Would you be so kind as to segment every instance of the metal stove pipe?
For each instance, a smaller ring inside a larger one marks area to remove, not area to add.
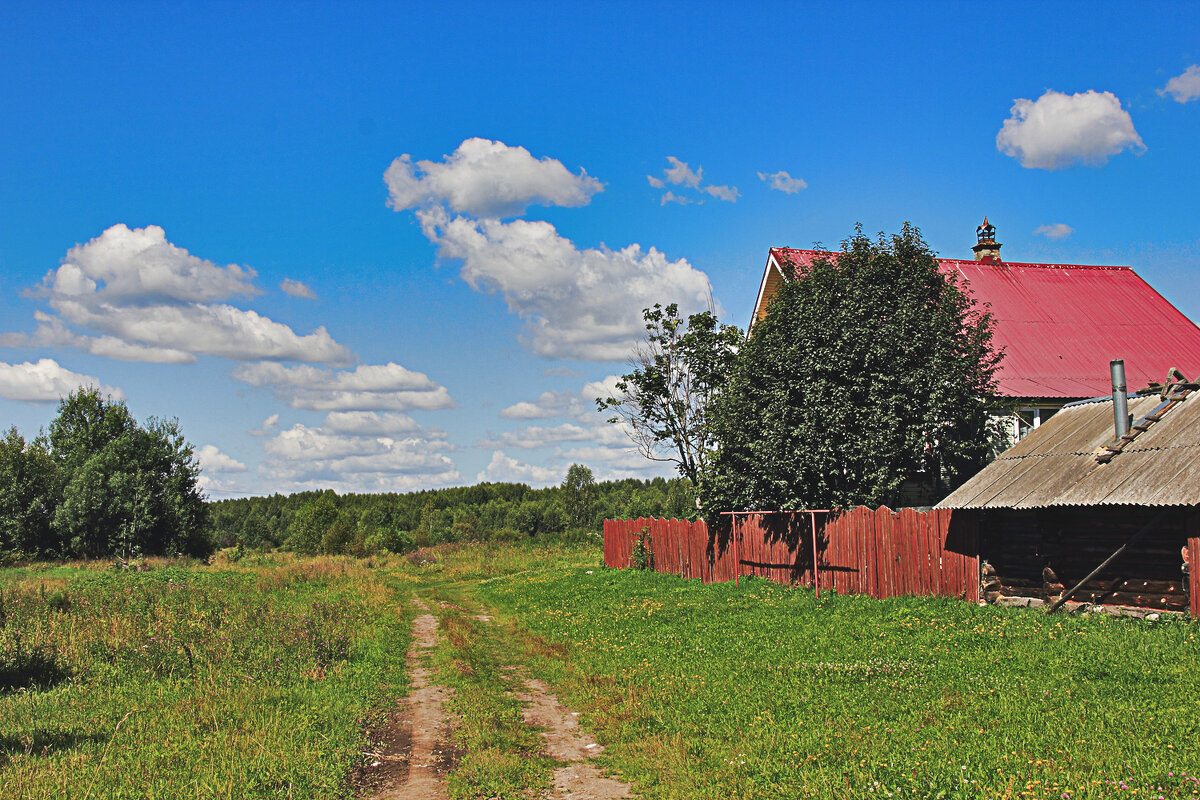
[[[1119,439],[1129,432],[1130,419],[1128,409],[1127,389],[1124,363],[1122,359],[1110,361],[1114,417],[1115,439]]]

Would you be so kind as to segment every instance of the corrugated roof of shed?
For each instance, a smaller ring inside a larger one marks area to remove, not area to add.
[[[1027,509],[1047,507],[1105,505],[1200,505],[1200,391],[1170,410],[1105,464],[1097,462],[1094,453],[1114,438],[1112,401],[1089,403],[1064,408],[964,484],[936,507],[955,509]],[[1136,420],[1151,412],[1161,402],[1157,395],[1130,399],[1129,410]]]

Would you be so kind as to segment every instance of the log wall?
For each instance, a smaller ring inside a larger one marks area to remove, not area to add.
[[[980,555],[984,562],[982,570],[984,599],[993,602],[1002,595],[1054,600],[1093,570],[1159,512],[1157,508],[1109,506],[1105,507],[979,512]],[[1076,601],[1180,611],[1188,611],[1195,594],[1183,567],[1190,534],[1197,524],[1190,509],[1172,510],[1169,515],[1071,598]]]

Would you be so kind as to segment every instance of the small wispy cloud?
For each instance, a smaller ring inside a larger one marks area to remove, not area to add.
[[[681,190],[690,190],[715,197],[726,202],[734,203],[742,196],[736,186],[703,184],[703,168],[699,166],[694,170],[685,162],[674,156],[666,156],[669,166],[664,169],[662,177],[647,175],[649,185],[656,189],[663,189],[670,185]],[[681,205],[702,204],[704,199],[672,190],[667,190],[661,198],[660,206],[672,203]]]
[[[808,184],[802,179],[798,178],[794,178],[786,171],[781,170],[777,172],[769,174],[762,172],[756,172],[759,179],[768,183],[770,189],[779,191],[789,194],[793,194],[807,188]]]
[[[294,279],[286,278],[280,284],[280,288],[287,294],[294,297],[309,299],[316,299],[317,296],[313,290],[302,282]]]
[[[1074,232],[1073,228],[1063,223],[1056,223],[1041,225],[1033,231],[1034,235],[1043,236],[1052,240],[1059,240],[1067,238]]]
[[[1161,96],[1171,95],[1176,102],[1185,103],[1200,98],[1200,65],[1194,65],[1190,66],[1181,74],[1170,79],[1164,87],[1157,92]]]
[[[724,201],[734,203],[741,196],[738,188],[722,185],[710,185],[703,188],[707,193]]]

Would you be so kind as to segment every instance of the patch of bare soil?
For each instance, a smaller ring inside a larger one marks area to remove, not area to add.
[[[631,784],[604,776],[591,759],[604,749],[580,727],[577,713],[572,712],[560,703],[544,682],[537,680],[526,680],[525,685],[526,691],[517,695],[518,699],[528,704],[524,711],[525,723],[543,728],[543,736],[548,754],[566,764],[553,772],[554,797],[560,800],[616,800],[633,797]]]
[[[449,742],[450,730],[442,707],[449,694],[447,689],[430,683],[431,673],[426,665],[428,653],[438,642],[437,620],[423,603],[415,601],[425,612],[414,619],[413,640],[406,659],[410,670],[412,691],[388,716],[384,725],[369,736],[375,750],[367,754],[373,760],[356,772],[355,781],[359,796],[371,800],[445,800],[444,777],[457,762],[458,754]]]

